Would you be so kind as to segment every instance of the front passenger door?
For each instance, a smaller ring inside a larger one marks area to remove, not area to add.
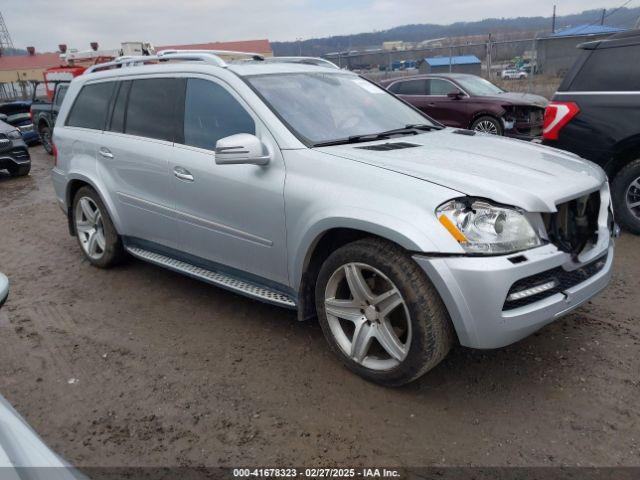
[[[176,214],[180,224],[180,249],[198,258],[266,279],[284,286],[288,281],[285,250],[284,191],[285,168],[283,159],[274,138],[245,102],[226,84],[206,78],[188,78],[184,103],[184,126],[182,138],[175,146],[175,155],[171,164],[176,204]],[[215,163],[215,145],[219,139],[239,133],[255,134],[267,147],[272,160],[266,165],[219,165]]]
[[[430,114],[434,118],[448,126],[467,128],[468,124],[467,117],[468,101],[468,97],[465,93],[462,97],[454,98],[448,96],[449,93],[461,92],[458,87],[448,80],[439,78],[431,78],[427,80],[427,89],[428,95],[426,99]]]

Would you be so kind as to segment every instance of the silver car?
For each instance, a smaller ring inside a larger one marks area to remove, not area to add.
[[[4,274],[0,272],[0,308],[3,306],[6,301],[8,297],[9,291],[9,282],[7,278]]]
[[[58,160],[52,174],[58,201],[85,256],[95,267],[111,267],[127,254],[266,302],[297,310],[300,321],[317,317],[332,350],[353,371],[370,380],[389,386],[411,382],[441,362],[454,342],[473,348],[497,348],[513,343],[586,302],[607,285],[611,275],[614,225],[606,176],[599,167],[576,156],[542,146],[444,127],[371,82],[317,59],[264,59],[255,55],[229,64],[211,52],[165,52],[156,57],[125,58],[95,67],[72,82],[53,131]]]

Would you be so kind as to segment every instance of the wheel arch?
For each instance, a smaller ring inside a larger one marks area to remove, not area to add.
[[[338,222],[321,229],[315,229],[309,233],[294,262],[293,281],[294,288],[298,291],[298,320],[305,320],[315,317],[315,285],[321,266],[326,258],[335,250],[349,243],[365,238],[378,238],[395,244],[408,251],[418,251],[423,250],[425,246],[389,227],[351,220],[347,222]]]
[[[93,189],[97,193],[104,204],[117,232],[121,234],[120,221],[115,206],[109,196],[105,194],[104,190],[98,186],[98,184],[86,176],[81,174],[71,174],[68,178],[65,195],[65,201],[70,234],[74,237],[76,233],[72,215],[73,211],[73,199],[80,188],[87,186]]]
[[[618,172],[626,165],[633,160],[640,159],[640,133],[627,138],[617,143],[614,149],[614,152],[611,159],[604,165],[604,169],[608,176],[611,182]]]
[[[480,118],[486,116],[493,118],[501,123],[502,118],[507,111],[501,107],[500,111],[496,111],[485,109],[479,110],[473,113],[472,117],[467,128],[471,129],[474,123]]]
[[[39,134],[43,127],[51,128],[49,123],[47,119],[46,118],[41,116],[38,120],[37,128]]]

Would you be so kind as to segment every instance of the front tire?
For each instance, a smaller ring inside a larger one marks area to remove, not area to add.
[[[108,268],[121,262],[125,255],[121,240],[100,197],[93,188],[85,186],[79,189],[74,198],[72,214],[77,240],[86,258],[95,266],[101,268]]]
[[[503,135],[503,128],[501,122],[497,118],[490,116],[481,116],[474,121],[471,126],[471,130],[501,136]]]
[[[437,365],[447,354],[453,342],[453,330],[445,306],[427,276],[406,252],[394,244],[378,239],[364,239],[342,246],[329,256],[321,268],[316,285],[316,307],[321,327],[331,349],[350,370],[366,379],[385,386],[399,386],[413,381]]]
[[[637,159],[625,166],[614,178],[611,184],[611,190],[616,220],[621,226],[630,232],[640,236],[640,159]]]

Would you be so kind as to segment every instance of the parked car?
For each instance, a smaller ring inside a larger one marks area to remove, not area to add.
[[[583,44],[582,53],[560,86],[545,114],[544,144],[575,153],[596,163],[604,168],[611,182],[613,202],[617,221],[630,232],[640,235],[640,62],[631,60],[640,56],[640,29],[611,36],[607,39]]]
[[[539,139],[542,133],[544,110],[548,102],[543,97],[522,93],[509,93],[480,77],[474,75],[450,73],[452,74],[441,74],[420,75],[387,80],[380,82],[384,87],[431,117],[448,126],[464,128],[497,135],[502,135],[525,140]]]
[[[19,113],[8,116],[4,114],[0,114],[0,120],[8,124],[17,128],[20,132],[23,139],[28,146],[33,145],[39,142],[39,137],[34,128],[29,113]]]
[[[5,398],[0,395],[0,423],[2,427],[0,431],[0,470],[2,479],[59,480],[82,480],[88,478],[72,467],[51,450],[47,446],[36,433],[8,402]]]
[[[124,253],[253,298],[297,310],[300,320],[317,316],[331,348],[347,367],[365,378],[386,385],[401,385],[421,376],[444,358],[454,341],[473,348],[498,348],[519,340],[587,301],[606,286],[612,273],[613,246],[608,184],[602,169],[573,155],[533,144],[444,127],[376,85],[352,73],[318,65],[253,60],[229,64],[212,54],[189,51],[159,56],[168,62],[140,65],[156,58],[128,59],[94,67],[70,84],[53,133],[57,157],[52,177],[58,201],[86,259],[96,267],[107,268],[124,259]]]
[[[46,152],[53,156],[53,145],[51,141],[51,137],[60,107],[68,89],[69,81],[56,81],[47,83],[55,85],[54,90],[53,99],[50,101],[46,94],[44,81],[34,88],[34,94],[33,101],[30,112],[33,125]]]
[[[23,140],[22,135],[18,129],[0,120],[0,170],[6,169],[11,176],[25,176],[30,172],[31,164],[30,155],[27,146]]]
[[[27,145],[32,145],[39,142],[39,137],[33,126],[30,116],[31,101],[12,101],[0,105],[0,120],[13,126],[19,129]]]
[[[9,282],[6,276],[0,272],[0,308],[3,306],[6,301],[8,297],[9,291]]]
[[[513,69],[507,69],[502,71],[501,76],[501,77],[504,81],[505,79],[512,80],[517,80],[524,79],[528,78],[528,74],[527,72],[523,70]]]

